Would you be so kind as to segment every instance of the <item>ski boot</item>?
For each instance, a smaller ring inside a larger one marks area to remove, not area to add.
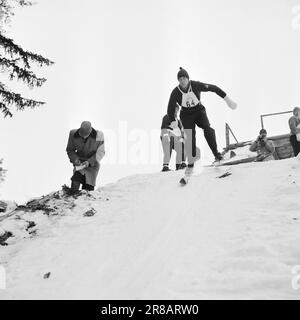
[[[221,153],[219,151],[215,156],[215,161],[214,159],[213,165],[216,166],[220,165],[223,159],[224,159]]]

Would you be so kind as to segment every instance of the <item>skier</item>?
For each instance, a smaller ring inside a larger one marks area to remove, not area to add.
[[[173,130],[170,126],[171,123],[167,114],[163,117],[162,122],[161,129],[161,133],[160,137],[162,145],[164,155],[163,160],[163,167],[162,172],[170,171],[169,167],[169,163],[173,149],[176,153],[176,170],[180,170],[186,168],[185,158],[186,160],[184,145],[185,134],[183,128],[181,121],[178,119],[179,107],[180,106],[176,106],[174,116],[174,118],[177,123],[177,128]]]
[[[177,105],[181,106],[180,118],[187,136],[186,147],[188,162],[188,168],[192,169],[194,165],[195,159],[197,159],[196,152],[197,152],[196,145],[196,132],[195,127],[196,125],[204,130],[204,135],[211,150],[215,157],[215,161],[220,161],[224,157],[218,152],[215,134],[215,130],[211,127],[207,116],[205,107],[201,103],[201,92],[215,92],[218,96],[222,97],[231,109],[236,109],[237,105],[234,101],[232,101],[226,93],[218,87],[214,85],[202,83],[197,81],[189,80],[188,72],[182,68],[180,68],[177,77],[179,84],[178,86],[174,88],[170,96],[168,107],[168,115],[171,122],[171,128],[177,128],[177,123],[174,117],[174,111]]]
[[[300,153],[300,109],[299,107],[295,107],[293,110],[293,116],[289,119],[290,135],[290,142],[293,148],[294,153],[295,157]]]
[[[104,136],[102,131],[97,131],[94,129],[89,121],[83,121],[79,129],[74,129],[70,131],[66,151],[69,158],[74,167],[73,174],[71,178],[71,190],[74,194],[79,191],[80,184],[82,184],[82,189],[89,190],[89,191],[93,190],[96,183],[96,179],[99,171],[101,158],[102,159],[105,153],[104,142]]]

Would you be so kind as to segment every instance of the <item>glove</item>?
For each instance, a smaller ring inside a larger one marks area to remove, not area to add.
[[[231,108],[233,110],[235,110],[237,108],[237,104],[232,100],[231,99],[227,94],[224,99],[230,109]]]
[[[81,163],[82,162],[78,159],[77,158],[74,162],[75,167],[76,166],[79,166]]]

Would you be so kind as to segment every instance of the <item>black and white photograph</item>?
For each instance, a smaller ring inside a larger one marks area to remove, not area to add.
[[[97,308],[98,316],[132,317],[191,315],[200,317],[200,302],[210,300],[300,300],[300,0],[32,0],[0,0],[0,301],[31,300],[103,301]],[[145,301],[145,308],[139,309],[133,301]]]

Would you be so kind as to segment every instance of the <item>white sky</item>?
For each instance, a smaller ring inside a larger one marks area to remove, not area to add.
[[[78,128],[82,120],[90,120],[95,128],[105,132],[107,154],[98,177],[98,187],[130,174],[161,170],[162,153],[159,138],[161,119],[166,112],[169,95],[177,84],[176,75],[180,65],[189,72],[191,79],[218,85],[238,103],[238,110],[231,111],[222,99],[211,93],[203,93],[202,102],[206,107],[212,127],[216,130],[219,150],[225,146],[224,126],[227,121],[240,141],[254,139],[260,127],[259,114],[286,111],[300,104],[300,87],[298,76],[300,72],[300,0],[257,0],[251,1],[229,0],[164,0],[131,0],[127,1],[115,0],[106,1],[98,0],[39,0],[36,6],[18,11],[7,34],[25,49],[42,54],[55,62],[54,66],[35,70],[48,79],[42,88],[30,91],[22,84],[5,83],[25,95],[47,101],[46,105],[38,109],[15,113],[12,119],[0,119],[0,158],[4,158],[4,166],[8,171],[6,180],[1,186],[0,192],[2,198],[20,201],[56,190],[64,183],[69,184],[72,168],[65,151],[69,129]],[[270,134],[289,133],[286,116],[267,119],[265,125]],[[197,137],[204,161],[213,161],[200,128]],[[170,166],[174,166],[173,158]]]

